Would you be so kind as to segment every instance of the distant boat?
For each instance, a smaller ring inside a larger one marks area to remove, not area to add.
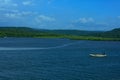
[[[104,57],[108,56],[104,53],[95,53],[93,54],[89,54],[90,56],[95,57]]]

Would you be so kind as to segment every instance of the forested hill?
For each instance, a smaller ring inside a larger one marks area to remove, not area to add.
[[[42,36],[47,35],[70,35],[83,36],[87,36],[102,33],[99,31],[89,31],[75,30],[50,30],[40,29],[36,29],[25,27],[0,27],[0,36],[15,37],[15,36],[18,37],[22,36],[20,37],[24,36],[22,37],[27,36],[41,36],[44,35]]]
[[[110,31],[107,31],[101,34],[101,37],[109,37],[116,38],[120,38],[120,28],[117,28]]]
[[[90,31],[76,30],[48,30],[40,29],[36,29],[25,27],[0,27],[0,37],[61,37],[63,38],[67,36],[79,36],[77,37],[81,36],[88,37],[92,36],[95,37],[112,38],[120,38],[120,28],[114,29],[110,31]]]
[[[88,36],[101,33],[104,31],[91,31],[77,30],[44,30],[44,32],[54,33],[58,34],[62,34],[63,36],[63,34],[67,35],[71,35],[82,36]]]
[[[0,37],[31,37],[44,36],[51,35],[46,32],[35,29],[24,27],[0,27]]]

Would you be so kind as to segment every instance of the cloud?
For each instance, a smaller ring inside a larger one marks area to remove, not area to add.
[[[32,5],[34,4],[30,1],[25,1],[21,3],[26,6]]]
[[[18,10],[17,11],[18,5],[18,4],[14,2],[12,1],[14,0],[0,0],[0,15],[1,13],[12,12],[17,12]]]
[[[20,14],[11,13],[7,13],[6,12],[5,17],[12,18],[19,18],[20,16]]]
[[[40,15],[36,17],[36,21],[39,22],[47,22],[45,21],[50,22],[55,21],[55,18],[43,15]]]
[[[94,22],[94,19],[92,18],[81,18],[75,21],[78,21],[76,22],[85,23],[89,23]]]
[[[0,12],[18,12],[18,10],[16,9],[10,9],[4,8],[0,8]]]
[[[106,22],[104,23],[100,22],[102,23],[96,21],[92,18],[80,18],[77,20],[75,20],[70,23],[67,27],[73,29],[87,30],[107,30],[109,26]]]
[[[19,5],[17,3],[13,2],[13,0],[0,0],[0,7],[17,7]]]
[[[36,15],[36,13],[30,12],[23,12],[25,11],[21,12],[11,13],[7,13],[3,15],[7,18],[17,19],[20,18],[18,19],[22,18],[21,19],[26,17],[30,17],[31,16]]]
[[[55,25],[56,27],[56,19],[54,17],[43,15],[37,15],[34,20],[34,25],[40,27],[38,28],[48,29],[49,27],[49,29],[54,27]]]

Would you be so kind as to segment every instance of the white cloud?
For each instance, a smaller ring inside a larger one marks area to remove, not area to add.
[[[7,13],[6,12],[5,17],[10,18],[17,19],[15,18],[20,18],[24,15],[20,13]]]
[[[43,29],[47,28],[51,28],[49,27],[53,28],[56,24],[56,19],[54,17],[43,15],[37,15],[34,20],[35,25],[41,28],[45,28]]]
[[[25,1],[21,3],[26,6],[31,5],[32,5],[34,4],[30,1]]]
[[[24,12],[19,13],[21,12],[12,13],[8,13],[4,14],[5,17],[10,18],[16,19],[17,18],[22,18],[20,19],[30,16],[37,14],[35,13],[30,12],[26,12],[22,11]]]
[[[13,2],[13,0],[0,0],[0,7],[17,7],[19,5],[17,3]]]
[[[105,30],[110,29],[108,28],[112,25],[106,22],[100,22],[96,21],[92,18],[80,18],[77,20],[72,21],[70,25],[68,25],[68,28],[74,29],[87,30]]]
[[[18,9],[18,4],[14,2],[12,1],[14,0],[0,0],[0,13],[11,12],[18,12],[17,7]]]
[[[92,18],[79,18],[81,19],[77,20],[78,22],[85,23],[94,22],[94,19]]]
[[[36,17],[36,21],[38,22],[42,22],[49,21],[47,22],[55,21],[55,18],[43,15],[40,15]]]
[[[0,8],[0,12],[18,12],[18,10],[16,9],[10,9],[4,8]]]

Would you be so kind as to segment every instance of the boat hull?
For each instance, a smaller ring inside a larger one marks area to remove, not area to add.
[[[90,56],[95,57],[106,57],[108,55],[104,54],[89,54]]]

